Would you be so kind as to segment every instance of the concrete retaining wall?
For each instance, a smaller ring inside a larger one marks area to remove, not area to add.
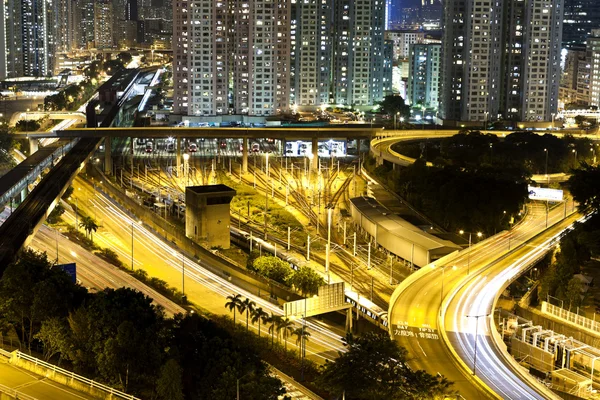
[[[145,225],[155,232],[183,250],[188,256],[192,256],[198,260],[209,261],[202,264],[206,268],[218,275],[230,280],[236,285],[252,293],[264,296],[268,293],[277,297],[279,303],[301,299],[302,297],[276,282],[267,279],[246,269],[245,267],[226,260],[186,237],[184,229],[174,225],[151,210],[138,203],[132,198],[126,195],[119,187],[114,184],[96,168],[88,164],[87,173],[103,183],[101,187],[96,186],[97,190],[102,191],[132,214],[144,221]]]

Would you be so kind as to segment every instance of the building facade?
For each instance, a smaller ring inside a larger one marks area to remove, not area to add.
[[[292,84],[290,101],[293,107],[316,107],[330,102],[331,77],[332,38],[330,34],[332,19],[332,2],[328,0],[292,0],[291,7],[291,58],[290,62],[291,70],[290,76]]]
[[[584,45],[592,30],[600,28],[600,3],[596,0],[564,0],[564,9],[562,47],[570,47],[574,45]]]
[[[114,35],[113,37],[114,27],[113,4],[108,0],[95,1],[94,8],[94,44],[97,49],[108,49],[113,47],[114,43]]]
[[[9,0],[2,3],[2,23],[0,32],[3,36],[0,60],[0,76],[5,77],[34,76],[47,76],[53,73],[56,44],[56,17],[58,10],[56,1],[32,0]]]
[[[173,29],[174,75],[177,81],[174,88],[174,113],[193,116],[210,116],[232,114],[242,114],[256,116],[267,116],[288,110],[290,101],[290,1],[274,2],[267,0],[244,1],[240,0],[226,0],[219,2],[208,0],[191,0],[173,2]]]
[[[442,53],[442,75],[439,117],[444,120],[459,121],[489,121],[499,119],[509,119],[521,121],[549,121],[557,110],[560,73],[560,50],[563,12],[561,0],[516,0],[505,2],[486,0],[450,0],[445,3],[444,30]]]
[[[425,39],[425,32],[422,31],[406,30],[385,31],[385,39],[393,42],[393,55],[394,61],[410,58],[410,47],[411,45],[423,43]]]
[[[407,103],[413,107],[419,105],[429,108],[437,109],[439,105],[439,100],[438,96],[439,90],[440,69],[441,61],[440,57],[441,53],[441,44],[415,44],[411,46],[410,55],[410,66],[408,82],[407,99]]]
[[[385,20],[385,7],[384,2],[377,0],[339,0],[334,3],[333,40],[333,102],[341,105],[370,106],[383,99],[384,95],[384,82],[391,81],[391,69],[389,72],[390,76],[383,76],[387,71],[384,64],[385,48],[384,34]]]
[[[594,29],[587,40],[587,54],[590,71],[590,76],[589,91],[590,95],[589,104],[592,106],[600,107],[600,29]]]

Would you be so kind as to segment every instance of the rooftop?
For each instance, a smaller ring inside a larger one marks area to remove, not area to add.
[[[395,235],[408,239],[418,246],[428,250],[443,248],[454,248],[459,249],[460,247],[453,243],[447,240],[441,239],[424,231],[395,214],[374,199],[369,197],[357,197],[350,200],[363,216],[372,222],[382,227]]]
[[[224,194],[235,195],[236,191],[228,186],[223,184],[218,184],[216,185],[190,186],[186,187],[186,191],[188,190],[197,194]]]

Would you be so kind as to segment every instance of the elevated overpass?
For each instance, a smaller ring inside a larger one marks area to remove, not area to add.
[[[0,205],[11,203],[16,199],[20,202],[24,201],[26,197],[28,188],[40,175],[43,170],[50,167],[72,148],[78,139],[62,139],[37,151],[0,178]]]
[[[242,128],[168,127],[133,127],[129,128],[107,127],[62,130],[54,132],[39,132],[27,134],[29,138],[45,138],[49,137],[68,138],[131,138],[164,139],[171,137],[177,139],[176,154],[177,166],[179,167],[183,145],[182,138],[222,138],[237,138],[243,140],[242,151],[242,158],[243,170],[247,171],[249,139],[256,139],[269,138],[279,140],[283,142],[287,140],[312,140],[312,149],[313,155],[310,166],[314,169],[318,168],[318,140],[369,140],[382,134],[384,128],[372,128],[364,126],[349,125],[341,127],[309,127],[305,128],[289,127]],[[109,174],[112,169],[112,152],[110,140],[105,141],[105,172]]]
[[[423,369],[433,374],[441,373],[454,382],[463,397],[469,399],[489,398],[516,399],[554,399],[558,397],[523,370],[507,352],[496,330],[492,315],[499,294],[509,283],[529,267],[533,259],[549,249],[556,239],[577,217],[563,218],[562,207],[558,207],[549,214],[550,229],[545,229],[544,211],[533,212],[526,221],[513,228],[510,232],[503,232],[467,250],[451,254],[424,267],[401,283],[392,296],[388,316],[391,335],[410,352],[412,368]],[[393,144],[405,140],[414,140],[449,137],[459,132],[455,130],[386,132],[372,141],[371,152],[380,162],[387,161],[395,165],[410,165],[416,160],[400,154],[391,148]],[[480,342],[479,354],[475,362],[475,342]],[[489,133],[505,135],[511,132],[492,131]],[[551,177],[543,175],[535,178],[547,180]],[[553,178],[558,180],[565,179],[564,174]],[[477,361],[477,373],[474,366]]]
[[[0,274],[14,259],[19,250],[30,243],[39,228],[54,208],[72,180],[76,176],[99,145],[103,139],[96,137],[84,137],[79,139],[73,147],[50,171],[0,227]],[[109,127],[117,116],[122,106],[128,101],[136,83],[145,76],[148,71],[135,70],[128,73],[128,83],[119,96],[117,102],[111,107],[103,122],[103,127]]]

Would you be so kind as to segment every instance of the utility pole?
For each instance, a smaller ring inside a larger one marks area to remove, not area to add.
[[[307,261],[310,261],[310,235],[307,235],[307,256],[306,254]]]
[[[291,240],[291,229],[288,225],[288,239],[287,248],[288,252],[290,250]]]
[[[328,284],[330,284],[329,265],[330,261],[331,241],[331,226],[332,212],[332,208],[328,208],[328,236],[326,250],[326,266],[325,264]]]
[[[265,190],[265,204],[264,223],[264,240],[267,240],[267,223],[268,205],[268,194]]]

